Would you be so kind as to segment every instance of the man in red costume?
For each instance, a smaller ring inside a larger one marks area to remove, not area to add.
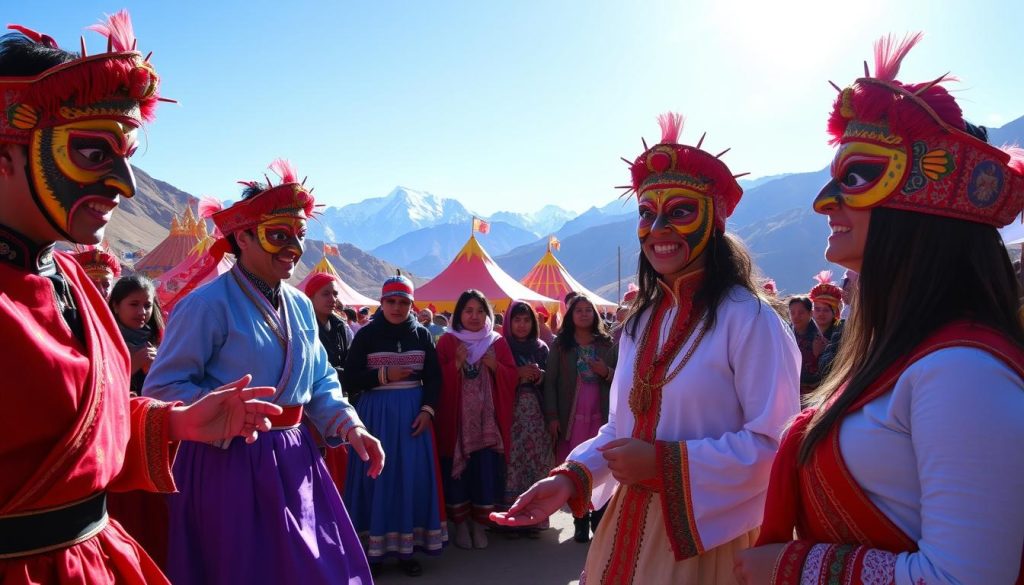
[[[271,424],[267,416],[281,413],[279,407],[253,399],[273,393],[272,388],[246,388],[248,375],[189,407],[142,398],[129,398],[129,355],[105,300],[71,256],[53,251],[56,240],[88,245],[98,244],[120,198],[134,196],[135,186],[128,159],[135,150],[137,128],[153,116],[159,80],[151,64],[136,51],[131,22],[125,11],[92,28],[107,37],[107,51],[87,57],[83,39],[81,56],[60,50],[52,38],[20,26],[10,27],[20,33],[0,39],[0,326],[7,346],[0,359],[8,390],[0,394],[0,578],[1,583],[167,583],[166,578],[136,542],[106,512],[106,492],[138,489],[169,492],[175,489],[169,466],[174,442],[183,439],[208,441],[241,435],[251,441]]]

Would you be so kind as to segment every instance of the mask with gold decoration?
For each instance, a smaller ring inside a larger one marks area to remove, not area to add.
[[[300,257],[304,251],[305,221],[313,216],[315,205],[311,190],[304,186],[305,180],[300,182],[293,166],[287,160],[277,159],[268,168],[280,177],[280,183],[276,186],[267,176],[265,185],[257,181],[239,182],[250,188],[262,189],[258,194],[238,202],[227,208],[222,208],[206,199],[200,206],[200,215],[211,217],[219,231],[225,236],[245,230],[253,230],[262,248],[270,254],[277,254],[288,249]],[[215,248],[222,254],[228,250],[226,240],[222,240]]]
[[[126,11],[122,11],[89,28],[107,37],[106,52],[88,56],[84,36],[81,41],[81,53],[70,60],[29,77],[0,77],[0,141],[25,145],[28,153],[27,178],[35,202],[50,224],[65,238],[71,239],[71,223],[76,214],[85,211],[102,215],[114,208],[117,196],[132,197],[135,191],[135,182],[128,160],[136,148],[136,130],[154,118],[157,101],[168,101],[158,96],[159,78],[149,59],[138,52],[131,19]],[[60,49],[52,37],[18,25],[10,25],[29,41],[51,49]]]
[[[890,35],[876,42],[874,53],[875,69],[873,77],[864,63],[865,76],[844,89],[834,86],[839,92],[828,125],[832,143],[839,145],[831,169],[832,180],[821,190],[814,203],[815,210],[823,213],[831,206],[839,204],[858,210],[883,207],[949,217],[1001,227],[1011,222],[1021,211],[1024,199],[1024,152],[1019,149],[1000,149],[969,133],[960,108],[942,83],[949,80],[947,75],[926,83],[907,84],[896,80],[902,60],[922,36],[919,32],[898,42]]]
[[[644,152],[633,161],[622,158],[631,168],[632,184],[619,187],[637,195],[639,208],[638,237],[643,242],[653,231],[668,228],[679,234],[687,247],[686,252],[690,261],[702,255],[714,230],[724,231],[726,219],[730,216],[742,196],[742,190],[736,179],[744,174],[734,175],[720,158],[728,149],[714,156],[701,149],[706,135],[694,146],[679,144],[678,140],[684,124],[682,114],[666,113],[658,117],[662,132],[661,142],[649,148],[644,140]]]

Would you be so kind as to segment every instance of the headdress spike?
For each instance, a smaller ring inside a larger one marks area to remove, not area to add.
[[[735,179],[745,176],[752,174],[749,172],[745,172],[741,173],[732,175],[733,178]]]
[[[629,160],[624,157],[620,157],[620,161],[621,160],[631,167],[633,164],[633,162]]]
[[[86,40],[83,34],[80,38],[80,49],[81,57],[84,58],[88,57],[86,46]]]
[[[869,78],[871,77],[869,67],[867,62],[866,59],[863,63],[864,71],[864,76],[865,78]]]
[[[696,146],[697,149],[700,149],[706,137],[707,132],[703,132],[701,137]]]
[[[836,84],[830,80],[828,82],[838,93],[842,93],[842,89]]]
[[[716,159],[719,158],[731,150],[731,147],[724,150],[716,155],[715,156]]]

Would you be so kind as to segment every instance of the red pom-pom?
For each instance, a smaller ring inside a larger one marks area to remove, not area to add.
[[[667,153],[661,152],[656,152],[651,155],[649,159],[650,166],[656,173],[662,173],[668,170],[672,164],[672,159]]]

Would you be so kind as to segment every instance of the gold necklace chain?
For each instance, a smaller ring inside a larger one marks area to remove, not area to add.
[[[687,332],[684,337],[684,341],[672,353],[665,363],[670,364],[686,344],[685,339],[689,338],[698,321],[703,324],[694,341],[687,352],[677,366],[664,378],[656,382],[650,382],[656,368],[649,368],[643,376],[639,376],[634,391],[630,393],[629,404],[631,410],[636,418],[650,408],[654,391],[662,388],[674,379],[686,365],[701,342],[707,331],[706,320],[701,317]],[[654,329],[652,320],[647,328],[641,340],[641,348],[649,342],[650,333]],[[640,371],[641,365],[639,361],[643,354],[642,350],[637,352],[633,371]],[[659,360],[655,355],[655,362]]]

